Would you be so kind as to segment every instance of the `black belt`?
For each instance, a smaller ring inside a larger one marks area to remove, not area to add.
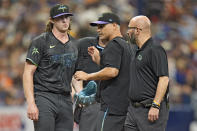
[[[47,91],[42,91],[35,89],[33,90],[36,92],[43,92],[56,94],[60,94],[66,96],[70,96],[72,94],[69,92],[59,92]]]
[[[135,101],[131,101],[132,106],[137,107],[135,108],[139,107],[150,108],[152,104],[153,99],[152,101],[152,99],[147,99],[145,100],[137,102],[139,101],[137,101],[133,102]]]

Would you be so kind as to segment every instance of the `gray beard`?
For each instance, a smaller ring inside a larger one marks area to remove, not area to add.
[[[128,34],[128,39],[129,43],[136,45],[136,42],[134,34],[133,33],[130,37]]]

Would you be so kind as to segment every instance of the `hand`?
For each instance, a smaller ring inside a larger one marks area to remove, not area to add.
[[[74,78],[77,80],[86,80],[84,81],[88,80],[88,74],[82,71],[78,71],[74,74]]]
[[[100,54],[97,48],[93,47],[95,46],[91,46],[89,47],[88,48],[88,54],[91,56],[93,61],[99,65],[100,65]]]
[[[33,104],[29,104],[27,110],[27,114],[28,118],[34,121],[37,121],[39,116],[39,111],[36,104],[35,103]]]
[[[148,114],[148,120],[152,122],[156,121],[159,117],[159,109],[151,107]]]

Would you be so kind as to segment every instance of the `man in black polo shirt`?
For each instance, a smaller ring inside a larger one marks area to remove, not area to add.
[[[118,16],[112,13],[105,13],[100,17],[99,17],[98,21],[91,23],[92,26],[97,26],[98,30],[99,38],[104,39],[108,42],[105,48],[101,54],[101,57],[95,59],[95,52],[97,52],[95,47],[88,47],[89,53],[96,62],[98,64],[100,64],[101,70],[97,72],[87,74],[87,73],[80,71],[75,73],[75,78],[81,80],[101,80],[99,87],[101,91],[101,110],[98,115],[97,124],[97,131],[123,131],[123,128],[126,116],[128,104],[128,100],[129,70],[129,66],[131,58],[130,45],[124,41],[120,32],[120,21]]]
[[[23,82],[24,90],[27,101],[27,112],[28,118],[34,121],[34,125],[35,131],[73,131],[73,116],[71,96],[70,94],[71,90],[70,84],[72,79],[72,76],[75,70],[75,64],[77,60],[78,53],[77,48],[72,37],[68,34],[70,23],[70,16],[72,16],[67,5],[62,5],[58,4],[51,8],[50,13],[50,19],[47,25],[46,32],[35,38],[32,41],[28,51],[26,60],[25,65],[23,77]]]
[[[167,106],[168,105],[167,96],[168,84],[169,80],[168,75],[168,65],[167,56],[165,50],[158,44],[154,43],[151,37],[151,32],[150,28],[151,24],[150,20],[145,16],[136,16],[130,20],[128,27],[128,32],[127,32],[131,39],[133,43],[137,44],[138,48],[136,52],[134,60],[131,64],[130,71],[130,85],[129,92],[130,104],[128,110],[127,117],[125,123],[125,131],[163,131],[165,130],[168,118],[169,110]]]
[[[91,57],[88,53],[88,47],[93,46],[99,50],[100,54],[103,50],[105,46],[105,41],[103,41],[97,37],[84,37],[86,38],[79,39],[77,43],[78,47],[78,61],[77,70],[83,71],[87,73],[91,73],[96,72],[100,70],[100,66],[98,65],[94,62],[93,61]],[[95,131],[96,129],[96,123],[95,119],[97,118],[98,113],[100,110],[99,92],[98,88],[97,90],[96,101],[88,105],[81,107],[80,119],[78,125],[79,123],[79,131]],[[81,89],[87,85],[89,81],[83,81],[83,87],[81,87]],[[99,85],[99,81],[96,81],[97,85]],[[79,87],[75,87],[78,88],[79,90]],[[75,114],[76,115],[79,113]]]

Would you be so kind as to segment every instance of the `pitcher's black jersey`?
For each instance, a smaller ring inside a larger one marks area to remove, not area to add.
[[[76,62],[77,61],[78,51],[76,46],[75,41],[70,35],[69,37],[69,41],[65,43],[63,43],[56,38],[53,34],[52,32],[47,32],[42,34],[34,39],[33,40],[29,48],[26,60],[28,60],[32,63],[37,66],[37,68],[34,74],[34,92],[41,91],[59,93],[71,92],[71,89],[70,85],[72,78],[73,73],[74,75]]]

